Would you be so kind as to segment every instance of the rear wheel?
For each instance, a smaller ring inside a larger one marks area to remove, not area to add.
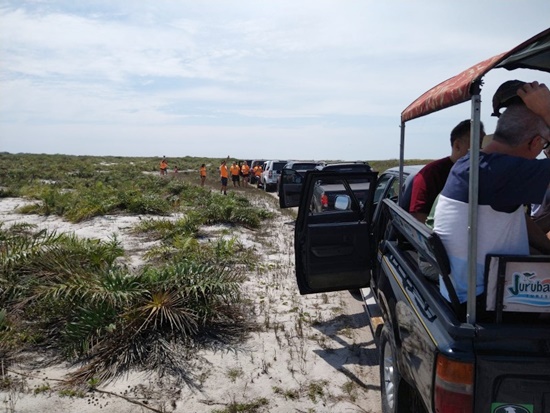
[[[426,413],[426,412],[419,394],[402,378],[398,368],[394,345],[390,337],[391,332],[388,327],[384,327],[381,335],[380,356],[380,375],[381,387],[382,413]]]
[[[392,344],[389,338],[390,333],[388,329],[384,328],[381,336],[380,357],[380,376],[381,388],[382,410],[383,413],[397,413],[397,391],[401,378],[396,364],[395,355]]]

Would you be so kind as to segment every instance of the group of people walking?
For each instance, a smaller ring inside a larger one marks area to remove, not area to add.
[[[247,162],[247,161],[236,163],[238,162],[233,162],[229,169],[227,166],[226,160],[223,160],[219,168],[221,183],[221,192],[225,195],[227,195],[227,187],[229,176],[231,174],[231,180],[234,187],[241,187],[241,176],[242,178],[243,186],[248,186],[251,170],[251,169]]]
[[[259,181],[261,174],[263,170],[261,165],[257,164],[252,168],[247,161],[238,162],[234,161],[230,167],[227,166],[227,160],[223,160],[218,168],[221,182],[221,193],[227,196],[227,188],[230,175],[234,187],[240,187],[242,181],[242,186],[248,186],[252,177]],[[207,177],[207,169],[206,164],[202,163],[199,169],[200,185],[204,187]],[[160,160],[160,175],[163,176],[168,175],[168,162],[165,156]],[[174,173],[178,173],[178,167],[174,165]]]

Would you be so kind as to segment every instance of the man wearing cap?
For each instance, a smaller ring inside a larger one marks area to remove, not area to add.
[[[550,182],[550,159],[536,159],[542,150],[550,144],[550,92],[544,84],[533,82],[524,84],[516,90],[516,96],[522,99],[509,104],[499,119],[491,142],[480,152],[477,262],[477,278],[476,295],[484,293],[484,267],[486,254],[507,254],[528,255],[531,232],[534,224],[527,220],[523,205],[541,201]],[[470,158],[468,154],[456,162],[451,170],[436,207],[434,232],[441,238],[449,258],[451,269],[451,278],[461,303],[467,300],[468,270],[468,193]],[[449,299],[444,283],[440,282],[440,292]],[[536,247],[542,250],[547,247],[543,242]]]

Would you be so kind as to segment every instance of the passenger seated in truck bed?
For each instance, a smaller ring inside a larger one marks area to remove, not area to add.
[[[522,86],[517,93],[523,102],[510,105],[499,118],[493,139],[480,153],[479,187],[477,271],[476,296],[484,293],[484,267],[486,254],[510,254],[529,255],[528,225],[523,205],[538,202],[542,199],[550,182],[550,159],[535,159],[550,140],[550,92],[544,84],[534,82]],[[460,303],[467,300],[468,269],[467,259],[468,251],[468,191],[470,159],[467,155],[455,163],[440,196],[436,209],[434,230],[440,237],[449,257],[452,278]],[[445,284],[440,282],[440,290],[443,296],[450,300]]]
[[[424,166],[415,176],[412,185],[411,199],[408,211],[420,222],[425,223],[428,216],[433,206],[435,200],[443,188],[452,167],[456,161],[468,153],[470,146],[470,129],[471,121],[468,119],[461,122],[454,127],[450,134],[451,152],[450,156],[431,162]],[[483,124],[481,124],[480,135],[480,142],[485,135]]]
[[[417,220],[433,228],[433,223],[427,221],[436,199],[444,186],[450,171],[455,162],[462,157],[467,154],[470,147],[470,132],[471,121],[468,119],[462,121],[453,128],[450,134],[451,151],[451,155],[427,164],[416,174],[411,185],[411,193],[410,204],[408,210]],[[421,271],[428,279],[438,282],[439,278],[438,271],[420,256],[418,256],[418,264]],[[483,124],[481,124],[480,137],[480,142],[485,135]]]

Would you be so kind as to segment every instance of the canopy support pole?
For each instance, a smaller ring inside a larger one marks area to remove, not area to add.
[[[467,323],[474,325],[476,322],[476,306],[477,266],[477,243],[478,221],[479,170],[480,136],[480,111],[481,107],[480,88],[480,82],[478,81],[472,85],[471,90],[472,95],[471,102],[470,170],[469,177],[468,227],[468,280],[467,303],[467,313],[466,317]]]
[[[401,131],[400,138],[400,142],[399,175],[399,198],[397,199],[401,199],[403,192],[404,178],[403,174],[404,164],[404,156],[405,134],[405,122],[401,122],[401,126],[400,127]],[[409,212],[407,206],[407,211],[405,212]]]

